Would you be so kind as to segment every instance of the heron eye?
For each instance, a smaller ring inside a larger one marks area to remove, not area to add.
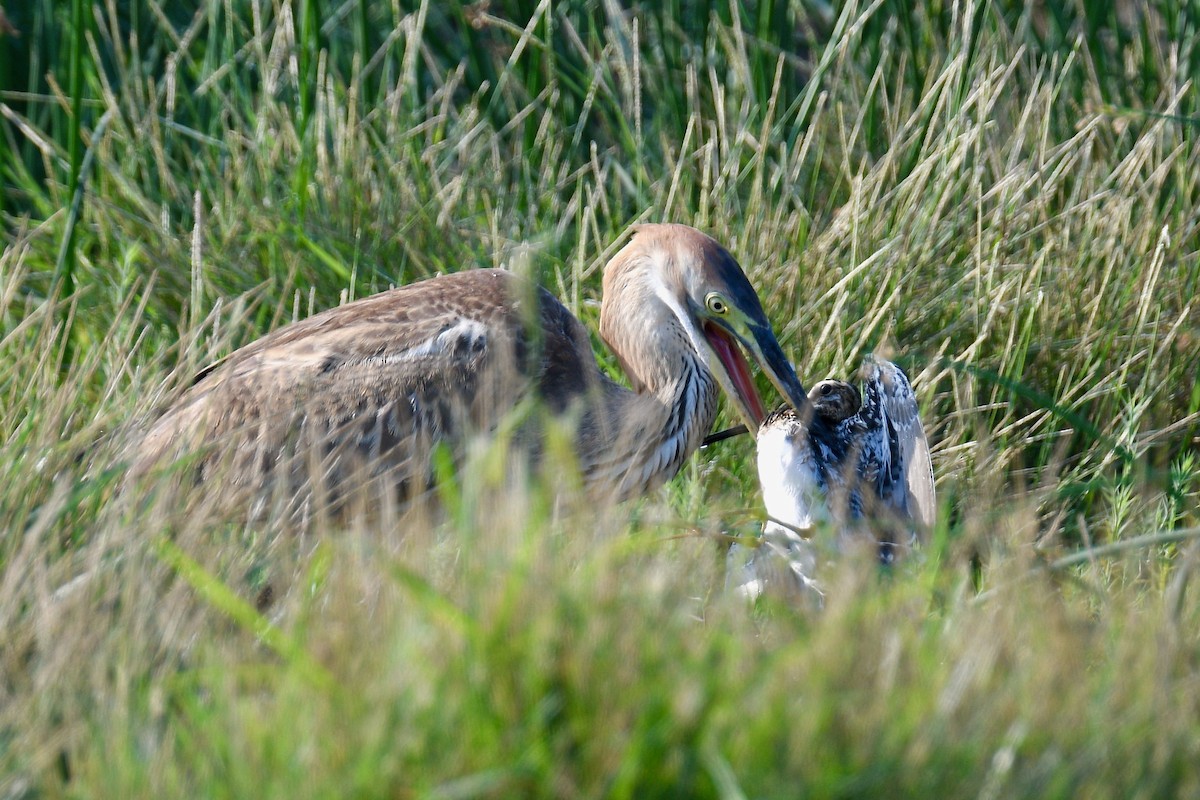
[[[709,294],[706,298],[706,303],[710,312],[717,315],[725,315],[728,311],[728,305],[724,299],[718,294],[714,292]]]

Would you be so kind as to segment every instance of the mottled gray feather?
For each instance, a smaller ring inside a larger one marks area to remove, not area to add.
[[[871,355],[862,368],[864,395],[863,407],[859,414],[863,427],[859,474],[875,476],[877,494],[885,505],[900,519],[910,519],[924,529],[930,529],[936,521],[934,484],[931,458],[914,391],[905,373],[893,363]]]
[[[862,369],[862,395],[847,382],[823,381],[814,386],[812,405],[805,419],[788,407],[769,414],[759,431],[759,471],[768,513],[790,525],[803,527],[826,517],[839,521],[847,531],[858,526],[865,519],[882,543],[905,544],[894,522],[908,527],[920,535],[935,523],[935,498],[931,459],[912,386],[901,369],[888,361],[870,357]]]

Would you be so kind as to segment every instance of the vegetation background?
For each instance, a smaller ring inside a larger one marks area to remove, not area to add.
[[[932,797],[1194,797],[1200,794],[1200,530],[1200,236],[1199,6],[1195,0],[852,0],[367,2],[363,0],[8,0],[0,17],[0,747],[0,797]],[[850,374],[866,351],[889,348],[915,379],[933,443],[942,522],[923,554],[886,574],[859,562],[831,565],[821,614],[767,598],[754,608],[724,592],[718,533],[752,534],[761,511],[749,440],[704,450],[655,497],[611,508],[581,508],[561,464],[516,486],[495,478],[486,454],[443,482],[438,514],[389,514],[295,533],[280,521],[216,518],[204,493],[120,492],[126,442],[203,365],[296,316],[441,271],[496,264],[531,271],[595,329],[600,269],[632,222],[687,221],[723,240],[746,268],[804,379]]]

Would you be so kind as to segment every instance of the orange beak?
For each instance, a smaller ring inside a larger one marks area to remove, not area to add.
[[[743,415],[751,415],[756,429],[765,416],[764,407],[752,380],[746,360],[732,337],[722,329],[710,323],[705,323],[702,328],[706,338],[724,367],[739,396],[734,399]]]

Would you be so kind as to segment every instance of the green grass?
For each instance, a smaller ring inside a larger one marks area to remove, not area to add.
[[[793,796],[1184,797],[1200,793],[1200,609],[1195,588],[1200,532],[1200,161],[1195,3],[878,3],[681,2],[623,10],[605,3],[146,2],[6,3],[21,39],[0,38],[0,433],[0,797],[228,797]],[[298,532],[276,517],[241,522],[200,491],[122,491],[127,445],[195,371],[239,345],[309,312],[443,271],[500,264],[532,272],[596,330],[600,269],[632,222],[687,221],[723,240],[743,264],[805,381],[852,372],[866,352],[889,348],[913,376],[932,439],[942,522],[922,556],[886,574],[852,561],[827,568],[828,606],[819,614],[767,598],[755,609],[724,593],[718,533],[752,533],[761,508],[750,441],[737,439],[698,454],[675,481],[644,501],[606,508],[586,507],[557,458],[537,475],[502,477],[503,453],[485,451],[442,483],[440,509],[381,509],[337,527],[319,521]]]

